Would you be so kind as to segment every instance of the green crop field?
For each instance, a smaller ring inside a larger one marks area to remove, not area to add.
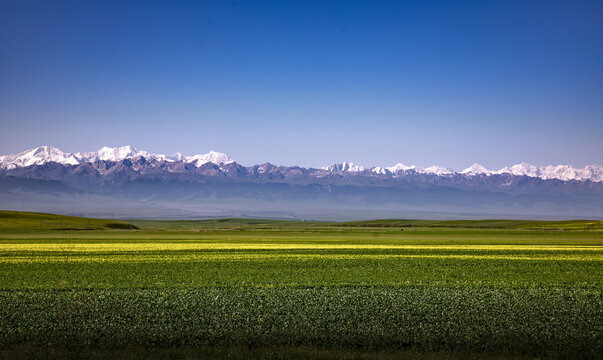
[[[197,221],[101,220],[28,213],[0,212],[0,354],[7,357],[70,357],[112,358],[127,353],[130,358],[176,357],[271,358],[435,358],[480,357],[603,358],[603,242],[602,221],[545,222],[505,220],[465,221],[388,220],[339,223],[244,219],[221,219]]]

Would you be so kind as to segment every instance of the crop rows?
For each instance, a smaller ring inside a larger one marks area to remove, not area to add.
[[[119,349],[130,345],[156,349],[243,346],[251,348],[287,346],[326,349],[354,349],[507,353],[543,357],[564,357],[601,358],[603,315],[603,237],[597,233],[526,233],[497,230],[437,230],[404,232],[394,229],[342,231],[225,231],[205,232],[148,230],[132,231],[21,231],[0,233],[0,354],[22,345],[49,349],[72,348]]]
[[[392,348],[412,348],[424,350],[485,351],[537,355],[577,353],[594,358],[601,353],[603,325],[601,291],[594,289],[501,289],[464,287],[460,288],[426,286],[420,287],[252,288],[214,288],[174,290],[143,290],[37,291],[0,291],[0,346],[22,343],[58,346],[76,346],[90,345],[111,348],[134,344],[149,347],[164,347],[218,345],[276,346],[281,345],[309,345],[323,347],[375,349]]]

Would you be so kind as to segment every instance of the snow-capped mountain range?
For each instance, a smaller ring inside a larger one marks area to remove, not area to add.
[[[171,162],[180,161],[193,164],[198,167],[206,163],[223,164],[234,162],[225,154],[213,151],[206,154],[202,154],[190,156],[184,156],[179,153],[172,155],[157,154],[137,149],[131,146],[126,146],[113,148],[109,147],[104,147],[95,152],[73,153],[67,153],[55,147],[47,146],[42,146],[12,155],[0,156],[0,169],[13,169],[19,167],[25,167],[33,165],[40,165],[51,162],[54,162],[65,165],[76,165],[90,162],[101,161],[108,161],[117,162],[126,159],[132,159],[143,157],[149,160],[164,161]]]
[[[208,164],[223,165],[234,164],[233,160],[223,153],[212,151],[208,153],[189,156],[185,156],[179,153],[172,155],[158,154],[136,149],[131,146],[115,147],[117,148],[104,147],[95,152],[73,153],[64,152],[55,147],[47,146],[42,146],[12,155],[0,156],[0,170],[9,170],[54,162],[63,165],[76,165],[101,161],[119,162],[128,159],[144,158],[152,161],[173,163],[180,162],[198,167]],[[569,165],[551,165],[539,167],[525,163],[518,164],[495,171],[489,170],[483,166],[476,163],[465,169],[457,172],[445,167],[435,166],[420,168],[399,163],[390,167],[374,167],[366,169],[351,162],[345,162],[320,168],[319,170],[336,173],[363,173],[395,176],[408,173],[428,174],[440,176],[460,175],[471,176],[488,176],[496,174],[507,174],[539,178],[544,180],[555,179],[566,181],[570,180],[599,182],[603,181],[603,167],[599,165],[590,165],[583,168],[575,168]]]

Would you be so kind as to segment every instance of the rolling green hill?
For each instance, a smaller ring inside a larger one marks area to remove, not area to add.
[[[30,212],[8,211],[0,210],[0,229],[21,230],[82,230],[127,229],[164,230],[191,231],[237,230],[333,230],[346,228],[355,229],[397,228],[408,229],[419,228],[462,229],[486,229],[564,231],[598,231],[603,230],[603,221],[589,220],[543,221],[529,220],[506,220],[502,219],[480,220],[423,220],[401,219],[387,219],[339,222],[305,221],[270,219],[225,218],[198,220],[142,220],[138,219],[122,220],[101,219]]]
[[[599,230],[603,229],[603,221],[591,220],[542,221],[526,220],[505,220],[501,219],[483,220],[408,220],[384,219],[382,220],[354,221],[337,223],[338,226],[355,227],[402,227],[400,228],[413,227],[446,228],[472,228],[495,229],[511,229],[534,230]]]
[[[136,226],[122,221],[90,218],[40,213],[12,211],[4,211],[0,210],[0,230],[32,230],[36,229],[41,230],[91,230],[114,229],[137,229]]]

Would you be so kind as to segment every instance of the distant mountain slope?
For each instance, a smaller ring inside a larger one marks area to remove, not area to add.
[[[45,147],[19,154],[1,157],[0,184],[0,208],[29,210],[112,217],[215,216],[263,216],[269,214],[279,217],[344,220],[410,216],[446,218],[495,216],[541,218],[560,217],[603,218],[603,181],[549,178],[527,164],[502,171],[492,172],[477,164],[459,173],[437,166],[424,169],[398,164],[394,167],[366,169],[350,163],[323,168],[310,168],[278,166],[267,163],[244,167],[223,154],[213,152],[203,155],[189,156],[175,155],[171,157],[143,152],[130,147],[104,148],[93,154],[68,154],[54,148]],[[573,174],[570,168],[551,169],[565,177]],[[592,173],[578,175],[596,178],[601,175],[592,169]]]

